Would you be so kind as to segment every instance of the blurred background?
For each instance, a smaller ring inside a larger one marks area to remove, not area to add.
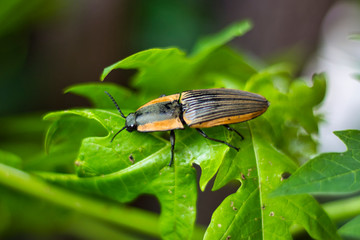
[[[177,1],[155,0],[151,1],[141,0],[70,0],[53,1],[39,0],[2,0],[0,6],[0,117],[4,119],[15,116],[19,117],[33,113],[41,114],[50,111],[90,105],[83,99],[76,96],[63,94],[63,90],[70,85],[86,82],[96,82],[105,67],[136,52],[150,48],[177,46],[188,52],[199,38],[216,32],[235,21],[249,18],[254,24],[253,30],[243,37],[233,41],[232,46],[247,52],[260,66],[285,61],[295,64],[297,75],[309,77],[316,72],[326,72],[328,77],[328,91],[326,99],[320,111],[326,120],[320,130],[321,151],[343,151],[344,147],[331,131],[355,128],[360,129],[360,44],[359,37],[353,34],[360,34],[360,1],[310,0],[295,1],[281,0],[262,1],[258,0],[233,1],[229,0],[189,0]],[[219,198],[207,206],[204,195],[200,195],[198,222],[206,225],[210,222],[211,213],[222,200],[223,196],[219,194]],[[133,71],[114,71],[107,80],[127,86]],[[0,142],[0,149],[8,141],[3,138]],[[233,191],[233,187],[222,191]]]
[[[138,51],[155,47],[178,46],[188,52],[198,38],[216,32],[234,21],[247,18],[253,21],[254,29],[244,37],[234,40],[232,45],[246,51],[265,64],[284,61],[289,61],[296,64],[299,75],[310,75],[315,72],[326,71],[330,79],[328,95],[332,100],[324,105],[327,122],[330,131],[321,131],[321,142],[328,138],[330,149],[342,150],[342,146],[332,134],[332,130],[358,127],[358,114],[353,115],[357,107],[337,100],[344,97],[336,95],[342,92],[350,99],[360,90],[358,84],[353,77],[359,67],[359,41],[349,39],[350,34],[359,33],[359,1],[318,0],[315,4],[312,0],[297,1],[275,0],[269,1],[247,0],[239,1],[221,0],[171,1],[160,0],[150,1],[140,0],[128,1],[112,0],[104,1],[96,0],[56,1],[34,0],[30,2],[24,0],[0,1],[0,116],[4,116],[38,111],[45,112],[49,110],[70,108],[87,104],[83,99],[62,93],[63,89],[73,84],[98,80],[103,68]],[[116,82],[126,85],[133,71],[116,71],[106,80]],[[340,125],[334,125],[332,121],[338,121]],[[339,90],[342,85],[346,85],[345,89]],[[349,89],[356,93],[349,95]],[[324,146],[323,151],[330,150]]]
[[[127,1],[112,0],[104,1],[96,0],[56,1],[34,0],[30,2],[23,0],[13,0],[11,1],[1,1],[0,9],[0,68],[1,97],[0,111],[1,115],[69,108],[81,104],[72,96],[64,96],[61,91],[70,85],[84,82],[97,81],[103,68],[140,50],[156,47],[178,46],[187,51],[191,49],[196,40],[205,35],[217,32],[234,21],[247,18],[253,21],[254,29],[244,37],[234,41],[233,46],[244,49],[260,59],[278,61],[280,56],[296,62],[301,69],[314,54],[320,43],[323,20],[336,2],[332,0],[318,0],[315,5],[311,0],[298,1],[274,0],[265,2],[249,0],[237,1],[207,1],[203,0],[167,1],[163,0],[147,1],[143,0]],[[126,84],[131,74],[123,71],[118,71],[110,76],[110,80]]]

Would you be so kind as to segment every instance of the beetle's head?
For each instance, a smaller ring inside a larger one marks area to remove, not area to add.
[[[126,118],[125,126],[127,131],[130,132],[135,131],[133,130],[137,130],[136,118],[135,113],[130,113]]]
[[[112,142],[117,135],[122,131],[125,129],[130,132],[137,130],[136,117],[135,113],[130,113],[126,118],[125,116],[122,112],[120,108],[115,100],[111,95],[111,94],[106,91],[105,92],[109,97],[112,101],[119,112],[122,118],[123,118],[127,121],[125,121],[125,126],[121,129],[112,137],[111,142]]]

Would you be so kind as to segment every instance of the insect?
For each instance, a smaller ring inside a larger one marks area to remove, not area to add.
[[[170,131],[171,154],[170,167],[174,160],[175,135],[174,130],[179,129],[184,129],[186,125],[197,130],[204,138],[224,144],[238,151],[240,149],[227,142],[209,137],[201,128],[208,128],[221,125],[234,132],[243,139],[243,136],[237,131],[228,125],[247,121],[259,116],[267,110],[269,103],[263,96],[254,93],[232,89],[222,89],[209,89],[191,90],[167,96],[162,96],[149,102],[142,106],[134,112],[125,117],[115,100],[108,92],[104,91],[110,98],[121,115],[125,120],[125,126],[121,129],[111,138],[111,143],[119,133],[125,129],[129,132],[136,131],[141,132]]]

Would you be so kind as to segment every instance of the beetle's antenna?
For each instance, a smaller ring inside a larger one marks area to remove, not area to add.
[[[127,118],[125,117],[117,103],[110,93],[109,94],[106,90],[105,92],[110,98],[121,115],[125,120]],[[115,135],[116,136],[118,133]]]
[[[113,142],[114,138],[122,131],[127,127],[125,126],[117,132],[112,138],[110,142]]]

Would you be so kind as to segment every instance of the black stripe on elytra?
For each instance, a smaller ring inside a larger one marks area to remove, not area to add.
[[[188,106],[184,106],[183,109],[183,111],[190,112],[206,109],[210,110],[215,111],[219,109],[232,109],[230,110],[237,109],[251,108],[255,109],[260,108],[262,109],[266,107],[266,104],[252,103],[232,104],[234,103],[224,104],[205,103],[200,105],[196,104],[189,104]]]

